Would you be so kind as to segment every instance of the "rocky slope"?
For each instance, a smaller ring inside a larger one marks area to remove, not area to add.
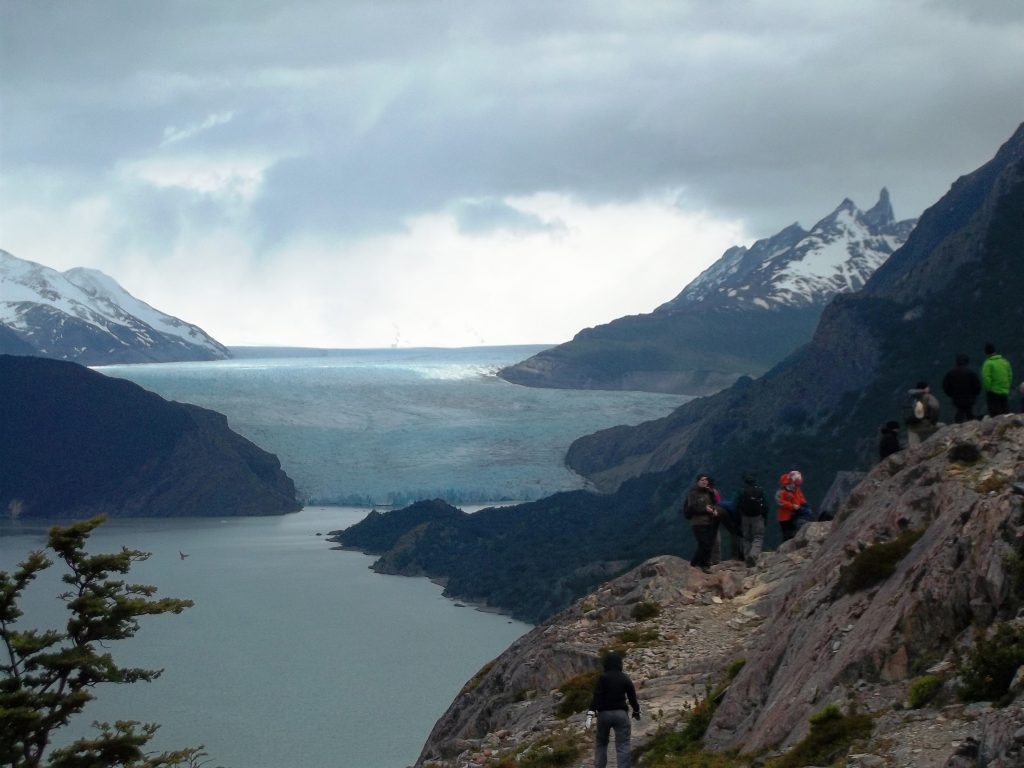
[[[62,273],[0,250],[0,353],[19,355],[30,354],[50,358],[71,360],[88,365],[225,359],[230,356],[228,350],[198,327],[161,312],[131,295],[110,277],[96,270],[76,268]]]
[[[562,388],[625,389],[704,395],[719,390],[743,375],[759,375],[810,338],[823,308],[834,295],[859,290],[875,270],[906,241],[915,220],[896,221],[887,190],[883,189],[876,205],[864,212],[848,199],[807,231],[796,223],[750,247],[734,246],[676,297],[649,314],[626,317],[579,333],[574,339],[501,371],[499,375],[516,384]]]
[[[273,456],[231,430],[224,415],[199,407],[166,400],[130,382],[101,375],[78,364],[35,357],[0,356],[0,513],[17,517],[84,518],[103,513],[113,516],[209,516],[282,514],[300,509],[293,483]]]
[[[672,555],[655,558],[601,587],[521,639],[469,681],[434,729],[416,765],[437,768],[514,765],[516,760],[558,753],[563,761],[537,764],[589,766],[592,752],[581,711],[559,717],[577,675],[597,670],[600,650],[617,646],[626,649],[626,670],[637,684],[644,718],[633,729],[634,750],[650,746],[657,735],[681,731],[711,689],[719,692],[701,747],[731,756],[732,765],[755,766],[798,745],[810,731],[809,717],[829,707],[870,714],[870,735],[854,741],[843,764],[863,768],[1007,768],[1024,765],[1024,622],[1018,616],[1024,604],[1024,494],[1024,437],[1024,417],[1007,416],[941,430],[918,448],[896,454],[872,470],[843,505],[834,522],[810,524],[777,551],[764,553],[756,569],[721,563],[707,576]],[[970,667],[979,644],[1003,632],[1017,633],[1016,654],[1002,681],[1010,690],[998,700],[963,701],[957,692],[979,674]],[[912,689],[925,674],[935,678],[931,699],[913,701]],[[657,605],[654,617],[635,618],[640,605]],[[908,545],[893,551],[893,541]]]

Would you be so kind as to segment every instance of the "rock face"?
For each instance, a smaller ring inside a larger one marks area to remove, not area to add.
[[[823,308],[834,295],[859,290],[875,270],[905,241],[916,221],[895,221],[887,190],[883,189],[877,204],[864,213],[848,199],[808,231],[795,224],[749,247],[734,246],[676,297],[649,314],[626,317],[579,333],[574,339],[501,371],[499,375],[511,382],[531,386],[566,388],[639,390],[700,395],[716,392],[744,375],[760,375],[810,338]]]
[[[2,513],[20,517],[83,518],[102,513],[114,516],[276,515],[301,509],[292,480],[282,470],[278,459],[229,429],[224,415],[195,406],[168,401],[128,381],[110,378],[73,363],[36,358],[0,355],[0,504]]]
[[[1024,429],[1024,417],[1006,416],[944,429],[917,448],[897,453],[873,469],[840,507],[835,521],[809,524],[777,551],[764,553],[756,569],[721,563],[707,576],[672,555],[656,558],[603,586],[519,640],[469,682],[433,730],[416,766],[492,765],[558,741],[578,748],[577,766],[589,761],[591,735],[582,733],[582,711],[562,718],[554,713],[565,697],[559,690],[576,675],[597,669],[600,648],[626,647],[626,671],[637,684],[643,717],[633,728],[633,748],[645,746],[657,730],[679,730],[708,690],[728,681],[704,736],[703,748],[746,755],[785,752],[808,734],[810,717],[830,705],[872,714],[871,737],[857,743],[845,765],[929,768],[957,765],[1005,768],[1024,765],[1024,670],[1020,669],[1003,704],[964,702],[956,695],[972,651],[999,626],[1024,627],[1017,617],[1024,600],[1019,564],[1024,549],[1024,484]],[[850,576],[875,547],[901,539],[914,542],[890,562],[891,568],[859,582]],[[908,708],[911,684],[927,671],[939,678],[937,695],[920,708]],[[661,611],[652,618],[633,618],[637,605],[656,604]],[[746,662],[731,679],[728,667]]]
[[[159,311],[132,296],[110,277],[96,270],[76,268],[62,273],[0,250],[0,353],[38,356],[76,361],[88,365],[225,359],[230,356],[228,350],[198,327]]]

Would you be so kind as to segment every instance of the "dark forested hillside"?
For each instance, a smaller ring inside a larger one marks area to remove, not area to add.
[[[300,509],[293,482],[282,470],[278,459],[229,429],[224,415],[195,406],[168,401],[126,380],[110,378],[75,363],[38,358],[0,355],[0,509],[14,517],[83,518],[103,513],[115,516],[176,516],[280,514]]]

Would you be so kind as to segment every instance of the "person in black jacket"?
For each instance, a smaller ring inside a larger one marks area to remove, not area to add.
[[[969,359],[965,353],[957,353],[955,360],[955,366],[945,374],[942,384],[943,391],[951,400],[955,408],[954,423],[961,423],[974,419],[973,407],[982,389],[981,380],[977,373],[968,367]]]
[[[878,448],[880,461],[881,460],[901,450],[899,438],[900,426],[897,421],[891,420],[881,427],[881,433]]]
[[[606,768],[610,732],[614,730],[617,768],[629,768],[631,726],[628,715],[627,698],[633,719],[640,720],[640,710],[633,682],[623,671],[622,654],[610,650],[603,659],[603,672],[596,682],[590,709],[587,714],[587,727],[596,716],[597,726],[595,737],[595,768]]]

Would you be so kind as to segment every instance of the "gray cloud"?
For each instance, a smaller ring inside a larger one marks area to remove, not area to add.
[[[444,209],[461,200],[490,200],[551,190],[597,204],[676,190],[682,205],[745,220],[757,236],[798,220],[806,224],[844,197],[870,201],[887,184],[899,216],[916,215],[944,192],[952,180],[983,162],[1024,116],[1022,17],[1017,3],[968,4],[946,0],[897,3],[843,2],[598,3],[222,2],[133,3],[126,0],[68,3],[45,1],[0,6],[0,98],[6,118],[0,148],[6,172],[71,175],[105,185],[115,167],[143,160],[248,155],[268,158],[250,221],[269,242],[316,230],[351,237],[398,228],[413,214]],[[471,227],[487,218],[478,210],[460,221]]]

